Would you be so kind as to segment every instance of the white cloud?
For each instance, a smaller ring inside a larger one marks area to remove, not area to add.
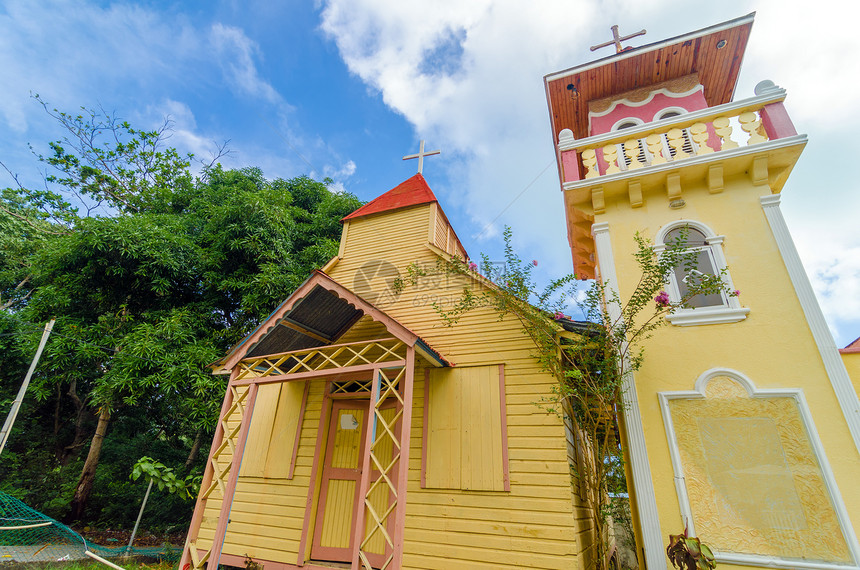
[[[834,128],[839,126],[847,119],[856,121],[856,94],[860,86],[860,58],[856,57],[856,39],[851,33],[839,33],[841,22],[854,22],[860,19],[860,3],[841,0],[818,0],[812,8],[808,0],[758,0],[753,4],[758,13],[750,40],[745,64],[748,83],[754,83],[762,79],[770,79],[787,89],[789,94],[786,103],[797,125],[814,123],[818,127]]]
[[[502,224],[512,225],[519,251],[539,251],[557,275],[570,268],[542,75],[597,58],[587,47],[609,40],[609,25],[620,22],[623,34],[646,27],[650,34],[628,43],[639,46],[758,11],[736,98],[751,97],[754,84],[766,77],[789,89],[788,108],[800,130],[809,132],[812,143],[837,148],[855,148],[849,133],[860,127],[854,100],[860,78],[860,59],[854,57],[851,34],[832,34],[839,21],[853,21],[860,12],[860,3],[824,0],[812,10],[803,0],[741,0],[707,4],[669,0],[646,2],[582,0],[551,0],[533,5],[493,0],[436,2],[431,6],[393,0],[324,0],[320,27],[336,44],[348,68],[382,96],[385,102],[413,124],[418,136],[444,152],[440,167],[446,169],[453,188],[435,188],[451,210],[466,211],[472,226],[459,232],[480,234],[481,248],[494,247]],[[854,233],[853,226],[842,225],[827,266],[815,267],[812,278],[831,319],[860,329],[860,307],[851,302],[842,305],[838,316],[828,300],[860,290],[860,277],[845,260],[856,252],[844,233]],[[829,200],[844,200],[853,189],[838,177],[840,172],[811,162],[809,148],[789,183],[788,193],[799,192],[807,219],[827,219],[833,203],[808,198],[811,189],[797,186],[813,179],[828,185]],[[537,175],[538,180],[517,199]],[[844,165],[853,163],[846,151]]]
[[[843,346],[860,335],[860,329],[857,322],[860,315],[860,238],[857,228],[857,213],[860,209],[860,196],[856,194],[824,219],[809,219],[802,210],[806,209],[804,204],[789,197],[784,198],[786,218],[792,213],[798,218],[791,226],[798,250],[823,312],[835,337],[842,341],[838,343]]]
[[[151,105],[146,108],[143,114],[135,118],[148,128],[157,129],[163,126],[166,120],[170,124],[163,143],[175,148],[183,155],[190,153],[194,155],[192,167],[196,173],[202,170],[203,165],[208,165],[216,156],[227,141],[218,140],[217,136],[212,136],[200,132],[193,111],[186,103],[170,99],[166,99],[157,105]],[[217,160],[227,168],[238,165],[228,154]],[[227,143],[225,151],[230,151],[230,147]]]
[[[357,167],[354,161],[350,160],[338,167],[327,165],[323,168],[323,176],[337,180],[343,180],[352,176],[356,172]]]
[[[4,86],[0,93],[0,111],[8,126],[17,132],[25,132],[38,109],[28,101],[29,91],[39,93],[47,102],[60,108],[76,108],[84,101],[94,104],[99,93],[93,93],[93,86],[98,85],[103,92],[110,93],[135,86],[139,88],[154,77],[169,82],[177,70],[173,63],[201,51],[199,37],[183,18],[166,19],[141,7],[119,4],[103,7],[85,3],[56,0],[41,2],[11,0],[4,3],[4,11],[0,13],[0,67],[3,71]],[[109,106],[115,101],[103,101]]]
[[[272,103],[283,103],[282,98],[270,83],[260,77],[254,60],[262,55],[257,44],[252,40],[239,28],[217,23],[211,27],[211,38],[226,78],[233,90],[261,98]]]

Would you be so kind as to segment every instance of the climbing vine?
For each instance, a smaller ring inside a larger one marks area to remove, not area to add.
[[[505,228],[504,264],[493,263],[484,255],[480,264],[455,258],[439,260],[435,268],[431,269],[413,264],[394,286],[400,290],[415,284],[430,272],[472,277],[452,304],[434,307],[446,326],[455,326],[462,316],[478,308],[487,307],[496,312],[500,319],[514,317],[534,346],[532,354],[543,370],[553,375],[557,381],[551,396],[538,404],[572,424],[573,439],[579,442],[576,465],[571,466],[571,474],[589,513],[594,533],[589,557],[594,568],[607,568],[613,534],[611,530],[613,517],[624,516],[618,500],[626,491],[623,474],[624,443],[618,432],[617,416],[623,412],[625,380],[642,365],[644,354],[642,343],[666,322],[665,316],[678,309],[689,308],[694,296],[716,293],[737,297],[740,291],[728,291],[723,274],[706,275],[696,272],[696,252],[687,248],[685,233],[658,254],[645,238],[637,234],[635,258],[639,269],[638,283],[628,297],[621,299],[617,291],[600,282],[592,282],[585,287],[572,273],[551,281],[539,288],[533,275],[538,261],[524,261],[513,251],[511,228]],[[670,274],[680,266],[689,277],[684,298],[673,301],[665,290]],[[567,313],[573,305],[577,305],[585,319],[575,322]]]

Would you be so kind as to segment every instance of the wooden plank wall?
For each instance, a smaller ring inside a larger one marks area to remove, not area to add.
[[[383,310],[417,333],[434,348],[461,367],[504,364],[510,491],[471,491],[456,489],[422,489],[420,480],[424,410],[424,370],[416,370],[405,537],[404,568],[417,569],[583,568],[582,517],[571,498],[571,485],[563,420],[538,406],[542,398],[551,396],[554,379],[537,368],[528,341],[515,322],[499,322],[497,315],[489,310],[471,312],[452,328],[444,327],[431,302],[450,305],[462,291],[464,280],[445,277],[421,280],[417,286],[409,286]],[[224,549],[224,553],[292,564],[296,563],[323,399],[324,382],[311,382],[293,480],[240,476]],[[358,269],[369,260],[384,260],[396,266],[403,277],[410,262],[435,268],[436,256],[427,246],[428,235],[436,235],[430,204],[351,221],[342,259],[329,271],[334,279],[351,288]],[[345,341],[386,336],[380,324],[366,317],[341,339]],[[220,501],[209,500],[199,537],[199,547],[206,547],[212,538]]]
[[[461,293],[464,282],[457,278],[425,279],[405,289],[385,311],[415,332],[458,366],[505,365],[507,423],[511,492],[422,489],[420,485],[424,399],[424,374],[416,372],[404,558],[404,568],[416,569],[533,568],[581,568],[579,535],[582,525],[577,523],[571,500],[570,477],[563,421],[536,404],[544,397],[550,397],[554,379],[539,370],[530,354],[529,342],[514,322],[499,322],[497,315],[489,310],[472,312],[453,328],[445,327],[430,303],[434,300],[449,307]],[[361,265],[370,259],[383,259],[396,266],[403,276],[410,262],[435,267],[436,256],[426,247],[432,207],[424,205],[351,222],[343,257],[330,273],[335,280],[348,285]]]

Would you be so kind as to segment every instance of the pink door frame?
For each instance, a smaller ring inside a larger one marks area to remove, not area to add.
[[[359,504],[359,496],[358,489],[361,477],[360,465],[365,452],[365,435],[370,417],[367,398],[347,398],[332,400],[325,453],[322,459],[323,465],[321,476],[322,480],[311,548],[311,557],[316,560],[346,562],[351,559],[351,553],[355,543],[355,527],[351,524],[349,546],[345,548],[325,547],[320,544],[325,511],[327,504],[327,483],[333,478],[343,480],[350,479],[355,481],[355,490],[352,511],[353,515]],[[358,461],[358,465],[353,469],[331,467],[331,462],[337,428],[337,419],[342,409],[362,409],[365,413],[361,427]]]

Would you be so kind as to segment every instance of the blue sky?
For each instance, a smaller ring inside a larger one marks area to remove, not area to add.
[[[443,154],[426,159],[424,173],[472,257],[482,252],[498,258],[502,225],[512,225],[519,253],[539,260],[543,277],[570,272],[542,75],[594,59],[587,47],[606,41],[615,22],[624,34],[646,28],[649,34],[631,41],[632,46],[652,42],[758,11],[736,98],[750,97],[757,82],[768,78],[788,89],[787,107],[799,131],[808,134],[811,141],[783,193],[783,210],[839,347],[860,336],[860,234],[857,230],[860,193],[852,167],[856,163],[854,137],[860,124],[855,101],[860,72],[854,39],[838,32],[840,22],[858,21],[860,6],[854,1],[822,0],[813,13],[801,0],[729,0],[724,2],[555,0],[520,2],[490,0],[419,2],[400,0],[319,0],[315,2],[76,2],[7,0],[0,2],[0,159],[27,184],[38,183],[40,170],[26,144],[44,152],[47,142],[63,135],[29,95],[36,92],[53,107],[68,111],[99,105],[138,126],[153,129],[168,115],[175,123],[171,145],[206,158],[218,142],[230,141],[225,167],[260,166],[267,177],[324,176],[367,201],[414,174],[417,165],[400,157],[417,151],[419,138]],[[2,186],[13,184],[3,172]]]

